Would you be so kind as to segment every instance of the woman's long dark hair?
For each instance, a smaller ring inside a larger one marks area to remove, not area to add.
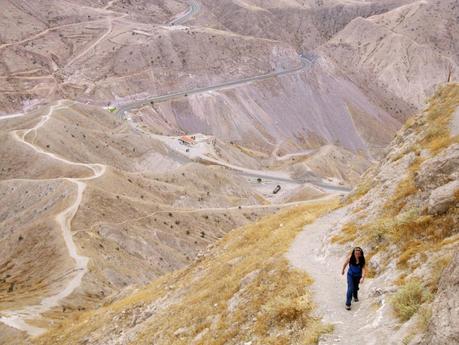
[[[363,267],[365,266],[365,262],[364,251],[359,247],[355,247],[352,252],[349,262],[350,264],[357,265],[357,261],[355,256],[355,252],[356,250],[360,250],[361,254],[361,256],[359,260],[359,266]]]

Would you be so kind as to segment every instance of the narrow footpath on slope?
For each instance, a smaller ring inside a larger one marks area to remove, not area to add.
[[[346,213],[346,208],[341,208],[318,219],[313,223],[306,226],[293,243],[286,255],[291,265],[307,273],[314,281],[311,287],[311,291],[316,308],[316,315],[322,318],[323,322],[334,326],[334,331],[321,337],[319,345],[341,344],[346,345],[372,345],[391,344],[390,339],[394,324],[393,319],[385,317],[390,308],[383,297],[380,304],[375,303],[375,299],[370,297],[370,291],[374,290],[372,281],[368,279],[360,286],[359,295],[360,302],[353,302],[351,311],[345,310],[345,297],[347,285],[346,274],[341,276],[341,270],[346,257],[349,253],[343,250],[334,248],[330,246],[328,233],[336,226]]]
[[[39,304],[28,306],[15,310],[3,310],[0,314],[0,322],[12,327],[26,332],[33,337],[44,333],[46,329],[31,325],[26,321],[35,319],[45,312],[59,305],[60,302],[74,292],[81,284],[82,279],[87,271],[88,258],[78,254],[76,245],[73,239],[73,234],[71,228],[71,223],[82,201],[84,191],[86,187],[86,181],[96,179],[105,173],[106,166],[101,164],[89,164],[70,161],[55,154],[44,150],[32,142],[27,141],[26,138],[30,133],[34,134],[34,141],[38,130],[50,119],[53,112],[63,107],[60,100],[56,105],[51,106],[47,114],[42,116],[40,121],[33,127],[24,131],[18,130],[11,132],[13,138],[21,144],[26,145],[33,149],[38,155],[46,155],[54,159],[70,165],[86,167],[92,173],[89,177],[75,178],[71,178],[63,177],[58,179],[69,181],[76,186],[76,195],[73,202],[55,217],[55,221],[60,227],[64,241],[68,254],[74,261],[73,276],[64,283],[61,289],[55,291],[49,296],[42,298]]]

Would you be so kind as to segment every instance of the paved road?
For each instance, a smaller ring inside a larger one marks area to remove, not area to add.
[[[180,25],[186,22],[187,21],[194,15],[200,11],[200,5],[197,1],[191,0],[190,3],[190,8],[181,16],[169,22],[168,25]]]
[[[125,112],[152,103],[150,102],[157,103],[184,96],[206,92],[256,81],[263,80],[283,75],[297,72],[311,65],[314,62],[301,54],[301,65],[297,67],[285,70],[272,72],[218,84],[206,87],[193,89],[171,93],[159,96],[154,96],[146,99],[134,101],[119,107],[118,111],[116,113],[121,119],[125,118]],[[231,166],[227,163],[211,159],[208,157],[203,156],[199,158],[214,164],[224,165],[232,169],[240,171],[242,175],[258,178],[268,178],[274,181],[300,184],[307,183],[311,183],[330,192],[348,192],[352,189],[341,186],[338,186],[317,181],[301,181],[293,180],[287,176],[279,176],[269,173],[262,173],[259,171],[250,171],[241,167]],[[134,131],[139,130],[135,125],[132,126]]]
[[[225,88],[227,87],[239,85],[255,81],[263,80],[279,76],[297,72],[309,66],[312,62],[306,58],[301,57],[301,65],[296,67],[284,70],[276,71],[254,76],[231,81],[226,82],[210,86],[199,88],[175,92],[163,95],[150,97],[146,99],[134,101],[124,105],[119,106],[119,110],[115,113],[122,118],[124,117],[124,112],[150,104],[151,102],[158,103],[185,96],[207,92]]]
[[[238,175],[255,178],[260,178],[272,181],[279,184],[286,183],[300,185],[307,183],[312,184],[325,190],[332,193],[345,192],[343,193],[350,192],[351,189],[346,187],[327,183],[319,178],[312,180],[300,179],[296,180],[291,178],[288,173],[280,171],[258,170],[250,169],[228,163],[224,161],[209,157],[205,150],[196,152],[197,148],[195,146],[190,152],[186,152],[186,148],[182,148],[182,146],[178,144],[178,138],[164,136],[145,132],[141,128],[137,128],[135,123],[128,121],[133,129],[158,140],[165,144],[169,148],[179,156],[183,157],[182,160],[187,160],[191,162],[197,160],[206,163],[223,166],[239,173]]]
[[[281,183],[289,183],[301,185],[305,183],[310,183],[316,186],[332,192],[348,192],[352,189],[342,186],[338,186],[331,184],[326,183],[322,181],[302,180],[296,180],[291,178],[287,173],[272,171],[268,171],[254,170],[232,165],[228,163],[214,159],[201,155],[199,158],[202,160],[219,165],[221,165],[233,170],[237,171],[241,174],[239,175],[257,178],[262,178],[267,179]]]

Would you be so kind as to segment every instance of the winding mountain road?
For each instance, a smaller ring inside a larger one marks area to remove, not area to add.
[[[116,114],[122,118],[123,118],[125,112],[153,103],[158,103],[181,97],[213,91],[257,81],[259,81],[297,72],[307,67],[311,64],[311,61],[304,57],[301,57],[301,62],[300,66],[295,67],[288,69],[277,71],[267,73],[217,84],[210,86],[180,91],[158,96],[155,96],[140,100],[133,101],[129,103],[119,106]]]
[[[61,289],[47,297],[43,297],[37,305],[33,305],[14,310],[5,310],[0,312],[0,322],[27,333],[33,337],[44,333],[46,329],[29,324],[28,320],[36,319],[42,314],[59,305],[62,300],[72,294],[81,284],[83,277],[87,272],[89,258],[78,254],[71,227],[71,223],[81,204],[88,181],[101,177],[105,172],[107,167],[102,164],[89,164],[70,161],[53,153],[46,151],[34,143],[38,130],[46,124],[56,110],[65,108],[64,101],[60,101],[50,107],[49,110],[34,127],[26,130],[17,130],[11,132],[12,137],[22,145],[26,145],[40,155],[44,155],[68,165],[84,167],[88,169],[88,176],[80,178],[61,177],[60,180],[64,180],[74,184],[76,192],[73,202],[61,212],[55,216],[55,220],[61,231],[68,254],[74,260],[74,267],[70,273],[70,278],[66,280]],[[301,65],[287,69],[275,71],[209,86],[181,91],[134,101],[119,107],[117,113],[120,117],[124,117],[125,112],[148,104],[152,102],[157,103],[180,97],[217,90],[298,72],[311,64],[310,60],[301,55]],[[222,165],[237,171],[246,176],[268,178],[275,181],[301,184],[305,182],[292,180],[287,174],[281,173],[252,170],[232,165],[206,156],[199,157],[213,164]],[[186,12],[169,22],[168,25],[181,25],[199,12],[200,6],[197,1],[191,0],[189,8]],[[93,43],[68,62],[68,65],[85,55],[112,32],[112,18],[107,18],[107,31]],[[298,205],[304,202],[295,202],[286,204],[274,205],[264,205],[244,206],[243,209],[272,208]],[[320,182],[314,182],[315,185],[334,192],[348,191],[347,188],[331,185]],[[21,41],[0,45],[0,48],[25,42],[34,38],[39,37],[56,28],[51,28],[36,34],[32,37]],[[192,209],[177,211],[186,213],[237,209],[235,208]],[[27,114],[19,113],[0,117],[1,121],[25,116]],[[29,135],[34,135],[31,141]],[[114,2],[109,2],[110,6]]]
[[[193,0],[191,0],[190,3],[190,7],[185,13],[180,15],[176,18],[169,22],[168,25],[172,26],[177,25],[181,25],[187,21],[194,15],[200,11],[200,5],[197,1]]]
[[[37,131],[50,119],[53,112],[64,107],[61,100],[57,104],[50,107],[48,112],[34,127],[24,131],[17,130],[10,133],[18,142],[31,148],[38,154],[46,155],[54,159],[70,165],[85,167],[93,173],[90,176],[81,178],[68,178],[64,177],[59,179],[68,181],[72,183],[76,186],[76,196],[74,201],[60,213],[56,215],[55,220],[61,229],[63,238],[69,255],[75,262],[73,272],[75,273],[73,277],[67,281],[61,290],[51,296],[45,297],[41,300],[39,304],[30,306],[15,310],[6,310],[0,312],[0,322],[12,327],[26,332],[33,337],[45,333],[46,329],[37,327],[27,323],[27,320],[35,319],[45,312],[59,305],[59,302],[75,291],[80,285],[83,277],[87,271],[88,258],[78,254],[76,246],[72,236],[71,223],[81,203],[86,185],[86,181],[96,179],[104,174],[106,170],[106,166],[101,164],[89,164],[73,162],[44,150],[33,143],[36,137]],[[32,133],[34,135],[32,143],[26,140],[27,136]],[[15,114],[14,118],[21,115]],[[2,120],[8,117],[1,117]]]
[[[196,153],[192,152],[199,149],[195,148],[197,147],[191,148],[191,151],[187,152],[186,148],[178,144],[178,138],[169,137],[146,132],[141,128],[137,127],[133,121],[129,121],[130,126],[131,125],[135,132],[140,132],[163,143],[174,152],[185,159],[191,162],[195,161],[222,166],[237,172],[242,176],[257,178],[267,179],[277,183],[283,183],[294,184],[300,186],[306,183],[309,183],[317,187],[319,187],[330,193],[346,193],[350,192],[350,188],[343,186],[326,183],[323,179],[305,180],[291,178],[287,172],[267,170],[260,170],[250,169],[232,164],[215,158],[210,157],[203,151]],[[298,155],[302,155],[310,151],[304,151],[306,152],[292,154],[292,156]]]

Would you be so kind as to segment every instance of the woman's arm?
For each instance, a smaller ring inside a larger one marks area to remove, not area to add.
[[[349,257],[348,259],[346,259],[342,268],[342,275],[344,275],[345,271],[346,268],[349,263],[350,259]]]

